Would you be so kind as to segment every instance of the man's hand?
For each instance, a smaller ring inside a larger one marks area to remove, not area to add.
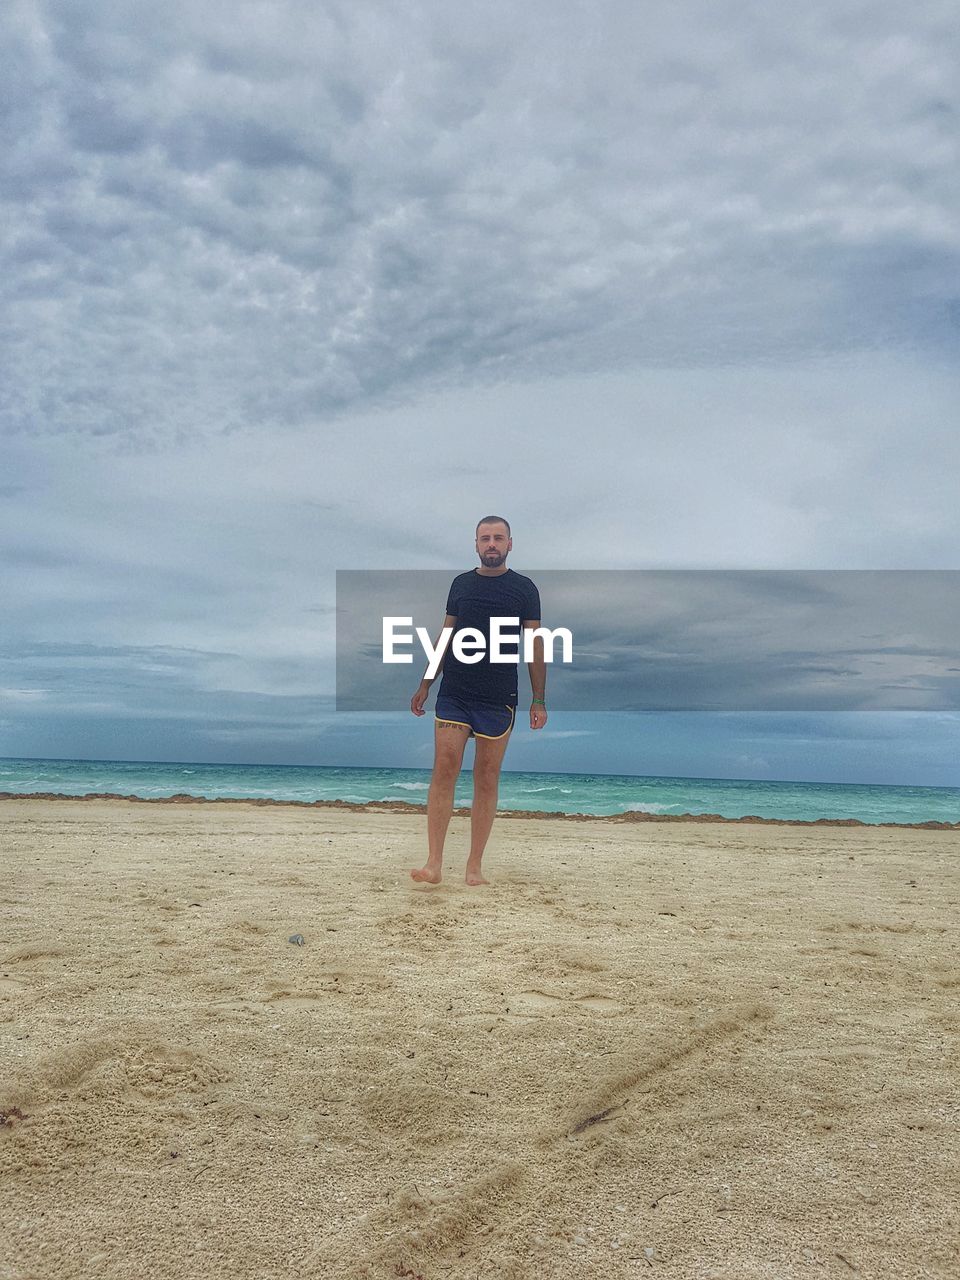
[[[412,713],[417,716],[422,716],[426,714],[423,708],[423,705],[429,694],[430,688],[430,684],[425,681],[423,681],[414,695],[411,700],[410,708]]]
[[[530,729],[535,730],[543,727],[547,721],[547,712],[542,700],[545,695],[546,677],[544,643],[542,636],[534,636],[532,661],[527,663],[532,697],[541,699],[532,702],[530,712]],[[524,631],[540,628],[540,619],[528,619],[523,622]]]

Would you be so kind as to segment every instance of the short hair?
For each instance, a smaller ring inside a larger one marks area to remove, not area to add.
[[[478,534],[481,524],[497,523],[501,523],[505,525],[507,529],[507,534],[508,538],[512,537],[509,522],[499,515],[489,515],[484,517],[478,522],[475,533],[475,538]]]

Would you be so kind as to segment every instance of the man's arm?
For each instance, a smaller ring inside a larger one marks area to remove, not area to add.
[[[436,675],[430,679],[425,672],[421,682],[411,701],[411,711],[418,716],[424,716],[423,705],[427,698],[433,680],[442,675],[443,667],[448,646],[447,644],[442,651]],[[441,641],[443,629],[449,628],[448,643],[456,624],[456,615],[446,614],[440,634],[437,638],[434,648],[438,647]]]
[[[527,665],[531,684],[532,698],[530,713],[530,729],[540,729],[547,723],[547,714],[545,702],[546,663],[544,653],[544,643],[542,637],[536,635],[533,639],[533,658]],[[524,630],[540,628],[540,619],[523,621]]]

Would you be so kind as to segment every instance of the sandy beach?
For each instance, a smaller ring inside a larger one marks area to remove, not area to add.
[[[453,818],[442,885],[415,885],[407,870],[423,863],[423,814],[272,806],[18,799],[0,803],[0,1211],[2,1280],[88,1277],[385,1280],[668,1277],[672,1280],[812,1277],[955,1277],[960,1274],[960,968],[960,831],[713,824],[498,820],[483,867],[491,886],[469,889],[463,882],[468,820]]]

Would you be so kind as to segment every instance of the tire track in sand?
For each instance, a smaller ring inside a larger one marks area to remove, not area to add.
[[[432,1278],[439,1275],[495,1275],[499,1280],[522,1279],[539,1263],[542,1274],[556,1259],[555,1246],[541,1234],[550,1229],[543,1217],[552,1217],[552,1237],[562,1236],[574,1212],[569,1202],[576,1194],[576,1170],[584,1134],[592,1143],[605,1141],[603,1126],[640,1093],[653,1089],[659,1078],[703,1052],[732,1041],[773,1019],[773,1009],[760,1001],[741,1005],[662,1046],[647,1046],[640,1062],[625,1054],[590,1091],[548,1124],[532,1126],[516,1145],[529,1150],[530,1158],[501,1158],[481,1174],[467,1178],[459,1189],[422,1191],[413,1183],[387,1194],[387,1202],[321,1241],[304,1263],[303,1275],[333,1280],[391,1280],[398,1276]],[[524,1240],[524,1256],[511,1251],[510,1238]]]

